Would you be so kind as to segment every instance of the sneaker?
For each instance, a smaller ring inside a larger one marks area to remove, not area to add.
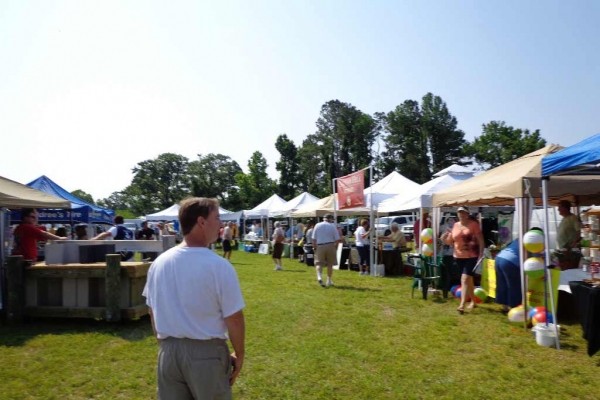
[[[326,285],[327,287],[334,286],[333,282],[331,281],[333,280],[328,280]]]
[[[282,269],[282,267],[278,266],[275,266],[274,270],[277,271],[283,270]]]
[[[318,284],[323,287],[324,287],[323,281],[320,279],[318,279]]]

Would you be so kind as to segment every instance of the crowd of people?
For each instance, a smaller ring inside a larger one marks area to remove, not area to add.
[[[230,398],[231,388],[242,368],[245,356],[245,321],[243,312],[245,305],[236,271],[230,261],[235,242],[241,235],[236,222],[220,222],[218,200],[205,198],[193,198],[182,201],[179,213],[179,219],[183,240],[180,244],[160,254],[151,265],[143,293],[150,311],[153,331],[159,343],[157,372],[159,397]],[[462,314],[475,308],[474,282],[475,268],[484,255],[485,244],[480,224],[469,212],[469,208],[461,206],[457,210],[456,217],[447,217],[439,235],[442,255],[450,256],[460,271],[461,296],[457,311]],[[318,222],[310,220],[285,230],[281,221],[274,221],[271,238],[272,256],[277,272],[283,269],[282,256],[286,239],[311,247],[314,252],[316,279],[319,286],[333,287],[333,266],[337,264],[336,249],[345,239],[332,214],[327,214]],[[506,246],[496,257],[497,290],[496,301],[503,306],[503,312],[521,303],[519,255],[520,242],[516,240]],[[68,231],[47,232],[37,225],[37,210],[26,208],[22,210],[22,222],[14,231],[14,254],[21,255],[28,260],[37,260],[37,240],[68,240]],[[160,223],[152,227],[145,221],[137,233],[124,226],[123,216],[115,216],[113,227],[94,236],[91,240],[151,240],[173,233],[166,224]],[[570,249],[578,246],[580,225],[578,217],[571,213],[571,203],[561,201],[559,209],[563,219],[557,230],[557,246]],[[369,256],[374,237],[369,220],[363,217],[354,233],[354,242],[359,255],[359,271],[361,275],[369,274],[371,266]],[[391,234],[378,237],[378,241],[391,243],[393,250],[407,249],[407,240],[397,224],[391,224]],[[418,249],[420,229],[431,227],[431,220],[426,212],[415,224],[414,238]],[[86,238],[88,232],[80,225],[74,228],[73,234],[79,239]],[[256,235],[262,234],[262,224],[256,221],[248,229]],[[212,245],[221,242],[223,252],[222,256],[215,252]],[[195,359],[211,359],[211,363],[194,363]],[[232,344],[233,352],[229,350],[227,340]]]

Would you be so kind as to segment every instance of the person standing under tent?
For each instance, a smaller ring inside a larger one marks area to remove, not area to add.
[[[274,231],[272,236],[273,252],[272,257],[274,261],[275,265],[274,271],[282,270],[282,263],[281,259],[283,252],[284,247],[285,233],[279,221],[274,222]]]
[[[315,254],[315,260],[318,284],[324,286],[322,279],[322,267],[327,266],[327,286],[333,286],[332,276],[333,272],[333,266],[336,262],[336,244],[341,240],[336,226],[334,223],[334,217],[330,214],[324,215],[324,217],[322,222],[317,223],[312,232],[312,242]]]
[[[368,275],[370,266],[370,246],[371,242],[370,239],[369,220],[365,219],[362,219],[360,225],[356,230],[354,234],[355,236],[355,244],[359,255],[360,263],[360,275]]]
[[[21,211],[22,221],[20,225],[18,225],[13,234],[14,240],[12,255],[21,255],[26,260],[36,262],[38,257],[37,241],[53,240],[66,240],[67,236],[59,236],[45,231],[37,227],[38,215],[37,210],[30,208],[23,208]]]
[[[223,257],[230,261],[232,248],[233,232],[233,222],[229,221],[231,222],[226,223],[223,232],[223,239],[222,243],[223,251]]]
[[[159,343],[157,370],[158,399],[232,399],[231,387],[241,372],[245,356],[245,321],[243,311],[245,304],[236,272],[231,263],[214,253],[210,248],[217,238],[220,225],[218,200],[205,198],[189,198],[181,202],[179,218],[184,240],[181,244],[162,253],[151,265],[143,295],[149,308],[153,331]],[[229,352],[227,338],[232,343],[233,353]]]
[[[134,240],[134,234],[131,230],[124,226],[124,218],[118,214],[114,219],[115,226],[112,227],[108,230],[99,234],[90,240],[102,240],[106,239],[121,240]],[[129,259],[133,256],[133,252],[129,251],[120,251],[122,261],[125,261]]]
[[[484,247],[484,241],[480,226],[476,221],[470,218],[469,211],[467,207],[462,206],[458,208],[458,217],[459,221],[455,223],[452,229],[445,232],[442,236],[442,241],[447,244],[453,246],[453,254],[455,262],[461,271],[461,299],[457,311],[462,314],[465,310],[465,303],[468,298],[471,300],[466,310],[471,310],[475,307],[474,296],[474,269],[479,259],[483,257]]]
[[[580,234],[581,232],[581,223],[576,215],[571,212],[571,203],[567,200],[561,200],[558,205],[559,214],[563,217],[557,229],[557,245],[558,249],[566,249],[568,250],[579,246],[579,242],[581,238]]]
[[[155,235],[154,229],[150,228],[147,221],[143,221],[141,229],[138,231],[136,239],[139,240],[154,240],[154,233]]]

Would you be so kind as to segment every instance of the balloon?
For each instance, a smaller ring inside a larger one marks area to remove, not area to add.
[[[532,323],[535,327],[538,323],[544,323],[548,322],[549,323],[553,323],[553,318],[551,313],[548,313],[547,316],[545,311],[541,312],[539,312],[534,315],[532,319]]]
[[[421,249],[423,255],[428,257],[433,256],[433,247],[428,244],[423,244]]]
[[[526,320],[527,314],[527,313],[523,305],[519,305],[519,306],[512,308],[508,313],[508,318],[510,322],[522,322]]]
[[[458,289],[462,286],[458,285],[455,285],[451,287],[450,292],[454,295],[457,289]]]
[[[537,306],[531,308],[528,314],[529,319],[532,319],[535,315],[536,314],[540,312],[545,312],[546,310],[546,308],[542,306]]]
[[[462,288],[461,290],[460,286],[454,293],[455,297],[459,298],[460,300],[461,296]]]
[[[426,228],[422,230],[420,236],[422,244],[423,243],[429,244],[432,243],[433,239],[433,232],[432,228]]]
[[[485,289],[478,287],[479,288],[475,288],[474,293],[475,297],[475,301],[480,300],[481,302],[485,301],[488,296],[487,291],[486,293]]]
[[[530,230],[524,234],[523,239],[523,244],[526,250],[532,253],[541,253],[544,249],[544,236],[541,231],[535,230]]]
[[[524,264],[524,268],[525,272],[530,272],[543,270],[544,268],[544,261],[542,258],[536,257],[531,257],[526,260]]]

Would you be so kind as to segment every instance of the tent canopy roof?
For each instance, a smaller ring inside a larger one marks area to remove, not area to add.
[[[0,207],[4,207],[13,209],[26,207],[39,208],[70,208],[71,205],[69,201],[54,195],[46,193],[0,176]]]
[[[320,217],[326,214],[333,214],[335,205],[334,200],[335,198],[333,194],[301,207],[291,213],[292,218]],[[338,216],[361,215],[369,215],[369,208],[362,208],[356,208],[337,210],[335,212]]]
[[[397,212],[414,210],[423,207],[432,207],[432,198],[434,193],[469,179],[473,176],[474,172],[458,165],[453,165],[435,174],[435,178],[421,185],[416,193],[403,192],[379,204],[377,211],[382,214]]]
[[[43,192],[66,200],[70,202],[70,208],[75,209],[88,207],[91,210],[99,212],[105,212],[109,215],[114,215],[114,211],[100,207],[94,204],[91,204],[81,199],[67,191],[45,175],[43,175],[28,183],[27,186],[39,190]]]
[[[571,175],[585,175],[600,174],[600,132],[576,144],[543,158],[542,163],[542,175],[547,176],[559,174],[560,175],[566,174]]]
[[[543,157],[550,155],[562,149],[559,145],[550,145],[476,176],[433,195],[433,206],[443,206],[468,205],[481,206],[485,205],[494,206],[504,206],[513,204],[515,198],[532,197],[537,204],[541,204],[541,173]],[[549,200],[552,204],[561,199],[568,199],[575,200],[580,204],[592,204],[600,199],[600,175],[583,177],[571,176],[556,177],[552,179],[553,184],[549,188]]]
[[[512,205],[515,198],[527,197],[527,189],[536,198],[542,197],[539,188],[539,182],[541,175],[541,161],[543,156],[557,152],[561,148],[556,145],[550,145],[487,171],[433,195],[433,206],[459,205]],[[523,178],[529,178],[529,184],[525,184]]]
[[[317,197],[307,192],[304,192],[289,201],[280,209],[275,211],[271,211],[270,216],[287,216],[293,211],[303,206],[314,202],[319,200]]]

